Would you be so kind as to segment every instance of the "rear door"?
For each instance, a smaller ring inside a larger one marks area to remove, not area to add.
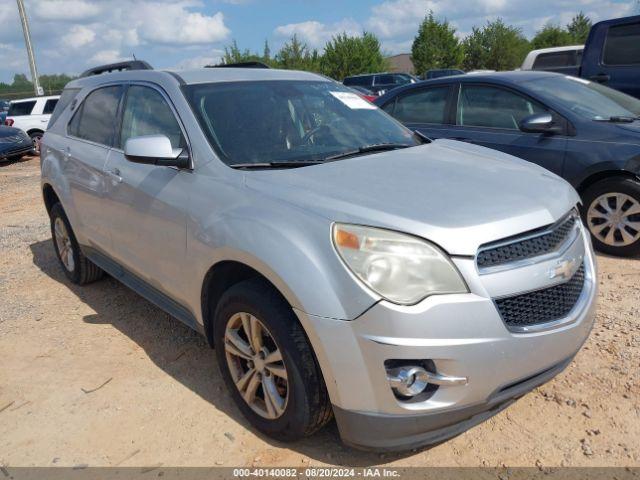
[[[182,170],[172,167],[149,165],[130,162],[124,157],[124,146],[129,138],[147,135],[162,134],[169,138],[173,148],[187,148],[187,139],[176,112],[168,97],[159,87],[149,84],[132,84],[128,86],[123,105],[118,145],[110,154],[105,168],[109,176],[107,197],[101,206],[112,229],[113,244],[112,257],[131,272],[171,298],[180,300],[184,295],[182,270],[186,248],[186,208],[193,175],[190,170]]]
[[[72,227],[82,235],[90,246],[105,252],[109,252],[111,244],[110,226],[105,217],[104,205],[107,181],[105,174],[105,166],[108,154],[115,141],[117,112],[122,95],[123,87],[118,84],[99,88],[90,92],[76,110],[67,127],[68,140],[66,149],[62,152],[65,176],[68,180],[76,223]]]
[[[431,139],[444,138],[450,138],[456,134],[451,121],[450,108],[454,89],[453,85],[444,84],[440,85],[420,88],[413,88],[396,96],[393,100],[381,108],[411,129],[418,131]]]
[[[519,130],[519,124],[522,119],[533,114],[547,112],[552,113],[557,122],[564,124],[564,119],[529,97],[506,87],[484,84],[460,83],[456,106],[456,118],[452,138],[474,143],[498,150],[532,162],[542,166],[561,176],[566,150],[566,136],[556,134],[526,133]]]
[[[610,87],[624,92],[635,97],[640,98],[640,45],[640,23],[636,16],[634,21],[608,26],[601,29],[588,41],[595,44],[589,46],[585,56],[585,61],[582,68],[582,77],[602,83]]]

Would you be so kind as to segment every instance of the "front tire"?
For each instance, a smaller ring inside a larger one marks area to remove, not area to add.
[[[293,441],[311,435],[322,427],[331,419],[332,413],[328,395],[320,369],[304,332],[291,308],[271,285],[260,279],[253,279],[237,284],[224,293],[216,308],[214,330],[214,344],[220,370],[235,402],[249,422],[258,430],[280,441]]]
[[[629,178],[610,178],[598,182],[588,188],[582,195],[583,202],[582,213],[583,219],[590,232],[594,246],[597,250],[611,255],[628,257],[640,254],[640,184],[637,180]]]
[[[104,271],[90,261],[82,252],[79,246],[67,217],[60,203],[56,203],[51,209],[50,215],[51,225],[52,239],[56,255],[63,270],[68,279],[72,282],[79,285],[84,285],[95,281],[103,277]]]

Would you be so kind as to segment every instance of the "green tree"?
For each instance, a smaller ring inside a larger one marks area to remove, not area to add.
[[[238,47],[236,40],[233,40],[231,45],[224,47],[224,53],[222,57],[222,64],[240,63],[244,62],[257,61],[261,62],[265,60],[259,54],[252,52],[248,49],[242,50]]]
[[[335,36],[325,45],[324,54],[320,59],[321,72],[335,79],[341,80],[348,76],[363,73],[379,72],[388,69],[388,64],[381,51],[380,41],[373,33],[364,32],[362,36],[350,36],[345,33]]]
[[[584,12],[580,12],[573,17],[571,21],[567,26],[567,30],[572,38],[573,42],[578,44],[582,44],[586,42],[589,33],[592,25],[591,19],[587,16],[582,13]]]
[[[423,73],[430,69],[453,68],[459,66],[463,59],[463,52],[459,41],[455,34],[456,30],[451,26],[447,20],[440,21],[434,17],[433,12],[429,12],[429,14],[425,17],[413,42],[412,47],[412,62],[417,73]]]
[[[320,71],[319,53],[315,50],[311,51],[305,43],[300,41],[295,33],[289,41],[285,43],[275,56],[275,63],[278,68],[299,70]]]
[[[265,39],[263,51],[263,58],[267,63],[271,61],[271,50],[268,41]]]
[[[531,45],[533,49],[539,49],[543,48],[563,46],[572,44],[574,40],[571,34],[566,30],[560,26],[549,23],[547,23],[542,29],[538,31],[532,40]]]
[[[500,70],[512,70],[521,64],[530,47],[520,28],[507,25],[500,19],[488,22],[483,28],[474,27],[471,34],[463,41],[464,56],[463,67],[467,70],[483,69]]]

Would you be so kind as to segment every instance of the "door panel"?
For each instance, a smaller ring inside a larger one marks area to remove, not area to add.
[[[185,209],[191,174],[174,168],[140,164],[129,162],[120,150],[111,150],[105,169],[107,177],[108,195],[103,205],[103,210],[107,215],[112,234],[112,243],[111,256],[134,274],[146,281],[164,293],[177,298],[182,280],[184,257],[186,249],[186,216]]]
[[[88,242],[92,246],[104,251],[108,251],[110,247],[110,228],[103,216],[103,206],[107,189],[104,176],[104,168],[109,150],[107,147],[75,139],[68,139],[66,150],[62,151],[64,168],[64,173],[68,180],[72,202],[78,224],[73,226]]]
[[[80,224],[73,227],[82,229],[81,233],[91,245],[108,252],[111,246],[111,227],[105,220],[103,207],[107,192],[104,169],[110,149],[113,144],[118,107],[122,92],[122,86],[100,87],[89,93],[74,114],[68,126],[69,142],[63,154],[65,159],[65,172],[70,184],[70,191]]]
[[[177,300],[181,299],[184,259],[186,251],[186,209],[192,176],[191,172],[169,167],[133,163],[126,159],[123,150],[128,138],[158,134],[168,136],[173,148],[186,148],[186,140],[174,111],[161,91],[146,85],[130,85],[125,95],[118,147],[110,152],[105,169],[108,178],[108,192],[104,207],[112,227],[112,256],[134,274],[141,278],[163,293]]]
[[[562,135],[527,133],[520,131],[518,125],[523,118],[536,113],[548,112],[545,107],[530,99],[512,91],[489,85],[473,85],[461,84],[456,113],[456,126],[451,128],[451,137],[492,148],[537,164],[559,175],[562,175],[566,149],[566,137]]]

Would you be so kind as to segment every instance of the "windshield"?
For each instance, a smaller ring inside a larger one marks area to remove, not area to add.
[[[552,76],[523,82],[532,90],[541,95],[559,102],[563,106],[586,118],[594,120],[605,120],[614,117],[640,117],[640,100],[597,83],[569,76],[562,77]]]
[[[228,165],[260,163],[319,161],[347,152],[374,145],[391,144],[413,146],[421,143],[412,132],[348,88],[334,82],[320,81],[259,81],[247,82],[196,84],[185,87],[187,97],[208,140]]]

